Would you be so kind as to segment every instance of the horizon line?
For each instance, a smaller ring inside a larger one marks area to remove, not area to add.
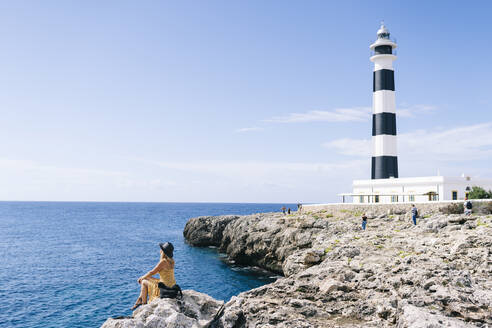
[[[227,204],[280,204],[297,204],[297,202],[242,202],[236,202],[204,201],[115,201],[77,200],[0,200],[0,203],[13,202],[19,202],[48,203],[142,203],[165,204]],[[309,204],[318,204],[315,202],[307,202],[302,204],[304,205]]]

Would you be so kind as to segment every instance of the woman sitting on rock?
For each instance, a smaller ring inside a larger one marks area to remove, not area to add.
[[[138,282],[141,286],[141,292],[135,304],[131,309],[134,310],[143,304],[147,304],[147,295],[150,302],[156,298],[161,294],[157,283],[161,282],[168,287],[172,287],[176,284],[174,276],[174,267],[173,252],[174,248],[171,242],[167,242],[165,243],[160,243],[160,261],[154,268],[143,276],[138,278]],[[160,277],[159,279],[152,277],[152,276],[158,273]]]

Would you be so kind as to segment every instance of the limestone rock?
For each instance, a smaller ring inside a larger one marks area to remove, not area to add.
[[[218,246],[222,239],[222,233],[227,224],[239,218],[238,216],[222,216],[220,217],[201,217],[189,220],[184,229],[183,234],[188,243],[194,246]]]
[[[215,315],[224,303],[216,300],[205,294],[190,290],[184,290],[182,300],[172,299],[157,299],[149,304],[141,306],[134,311],[132,318],[120,319],[107,319],[101,328],[156,328],[161,327],[184,328],[193,328],[206,327],[213,319]]]
[[[412,305],[406,305],[401,309],[401,313],[399,317],[397,328],[438,328],[443,327],[464,328],[477,327],[474,325],[466,322],[455,318],[446,317],[440,314],[432,313],[425,309],[416,307]]]
[[[240,216],[201,217],[192,219],[187,224],[183,235],[191,245],[216,246],[238,264],[256,266],[285,275],[272,283],[237,295],[225,304],[222,315],[211,324],[210,328],[255,327],[401,327],[425,328],[442,327],[492,327],[492,215],[475,215],[441,214],[440,208],[447,205],[436,203],[419,206],[419,210],[427,217],[417,219],[417,225],[413,226],[408,206],[400,204],[365,206],[336,205],[325,207],[306,207],[302,213],[294,212],[290,215],[271,213]],[[212,299],[197,296],[197,300],[180,304],[173,300],[160,300],[136,311],[133,319],[107,321],[104,327],[198,327],[209,322],[221,303]],[[364,211],[369,218],[366,231],[360,229],[361,215]],[[190,299],[191,292],[187,291],[185,298]]]

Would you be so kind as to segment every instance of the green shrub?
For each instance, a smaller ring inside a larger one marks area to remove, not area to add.
[[[473,186],[471,191],[469,192],[468,197],[470,199],[492,199],[492,192],[491,190],[487,191],[486,190],[482,188],[477,186]]]

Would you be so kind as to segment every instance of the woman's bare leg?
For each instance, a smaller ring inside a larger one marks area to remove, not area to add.
[[[144,280],[144,281],[141,282],[141,290],[139,296],[136,301],[132,309],[132,310],[137,308],[139,304],[146,304],[147,302],[148,286],[148,282]]]
[[[142,301],[143,304],[146,304],[147,302],[148,290],[148,286],[149,282],[147,280],[143,280],[141,284],[141,292],[139,297]]]

